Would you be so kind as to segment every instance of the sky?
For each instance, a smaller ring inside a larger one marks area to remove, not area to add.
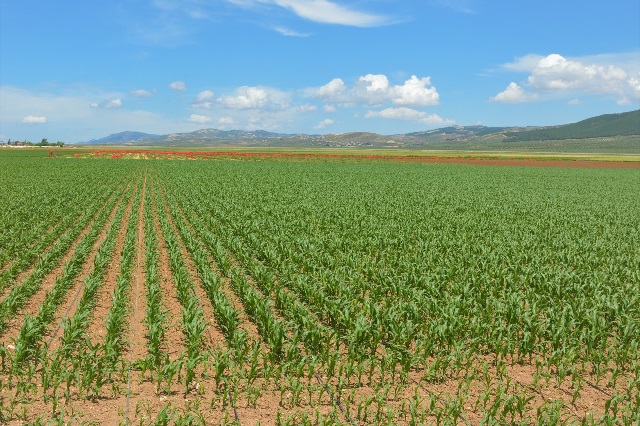
[[[368,131],[391,135],[455,125],[532,126],[565,124],[602,114],[640,109],[640,3],[636,0],[537,0],[163,0],[97,0],[83,3],[76,0],[0,0],[0,140],[81,142],[128,130],[157,134],[188,132],[205,128],[255,130],[317,134]]]

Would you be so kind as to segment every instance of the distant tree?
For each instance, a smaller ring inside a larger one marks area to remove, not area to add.
[[[64,146],[64,142],[58,141],[55,145],[59,146],[57,147],[62,147]]]

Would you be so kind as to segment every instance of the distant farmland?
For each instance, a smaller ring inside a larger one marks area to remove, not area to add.
[[[556,160],[552,167],[529,167],[537,160],[511,161],[512,167],[476,167],[470,164],[491,160],[466,159],[463,164],[446,164],[411,158],[322,155],[199,154],[190,152],[57,151],[58,158],[46,159],[40,151],[0,152],[0,383],[0,424],[92,422],[100,424],[310,424],[378,425],[399,424],[634,424],[640,420],[640,227],[639,168],[560,168],[573,162]]]

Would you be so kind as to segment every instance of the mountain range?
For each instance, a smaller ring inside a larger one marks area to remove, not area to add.
[[[600,115],[575,123],[556,126],[536,127],[488,127],[479,125],[471,126],[451,126],[432,130],[402,134],[387,135],[365,132],[355,132],[336,134],[295,134],[277,133],[260,130],[250,131],[236,130],[203,129],[192,132],[158,135],[127,131],[84,142],[85,145],[110,145],[176,147],[273,147],[308,148],[337,147],[428,149],[555,151],[578,152],[617,152],[640,153],[640,109],[624,113]]]

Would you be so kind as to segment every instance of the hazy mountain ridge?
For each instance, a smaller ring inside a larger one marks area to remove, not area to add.
[[[591,146],[596,138],[616,138],[616,150],[621,151],[636,152],[640,147],[640,110],[623,113],[602,115],[566,125],[539,127],[490,127],[479,125],[466,126],[458,125],[424,131],[392,135],[383,135],[367,132],[354,132],[318,135],[277,133],[261,130],[250,131],[240,130],[201,129],[193,132],[158,135],[127,131],[84,143],[91,145],[107,145],[189,147],[304,147],[422,148],[431,149],[511,149],[520,145],[524,150],[548,147],[547,141],[556,141],[556,148],[560,149],[563,141],[572,141],[572,149],[580,149],[575,140],[591,140]]]

